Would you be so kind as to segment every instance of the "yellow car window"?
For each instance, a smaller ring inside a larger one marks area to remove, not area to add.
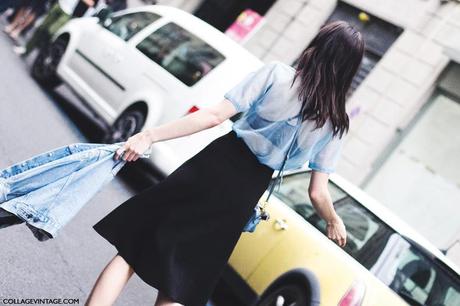
[[[415,305],[455,306],[460,304],[460,280],[458,275],[440,262],[413,241],[398,234],[384,222],[365,207],[330,181],[329,189],[336,211],[342,218],[347,229],[347,243],[344,250],[365,267],[375,274],[378,278],[409,303]],[[275,188],[274,195],[324,234],[326,229],[326,224],[316,213],[308,197],[308,190],[310,175],[308,171],[285,176],[279,189]],[[404,241],[402,245],[406,245],[400,256],[383,256],[385,249],[394,248],[398,240]]]
[[[275,187],[274,194],[289,206],[296,210],[296,206],[300,206],[300,204],[306,205],[311,207],[311,203],[308,196],[308,188],[310,181],[310,172],[303,172],[284,176],[282,182],[279,189]],[[329,182],[329,190],[331,194],[332,200],[334,202],[344,198],[347,195],[344,191],[331,182]]]
[[[434,259],[430,258],[424,254],[413,245],[398,258],[398,264],[394,276],[387,285],[401,296],[412,305],[460,305],[460,288],[458,274],[457,278]]]

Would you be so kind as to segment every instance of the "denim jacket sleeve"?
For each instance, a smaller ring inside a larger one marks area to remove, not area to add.
[[[121,159],[117,160],[113,158],[116,150],[122,146],[123,142],[112,144],[76,143],[60,147],[34,156],[28,159],[10,166],[0,171],[0,207],[22,219],[37,230],[46,232],[48,236],[55,237],[60,228],[69,222],[88,201],[105,185],[111,180],[127,162]],[[150,157],[150,152],[146,152],[141,157],[146,158]],[[38,239],[37,231],[32,231]]]

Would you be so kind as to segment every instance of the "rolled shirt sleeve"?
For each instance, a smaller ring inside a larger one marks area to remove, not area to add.
[[[271,87],[273,80],[272,75],[272,71],[277,61],[272,61],[265,64],[256,70],[248,74],[236,85],[224,94],[224,97],[232,103],[238,112],[243,112],[247,110],[255,103],[261,100]]]
[[[309,168],[316,171],[330,174],[331,173],[335,172],[337,163],[341,154],[341,149],[342,149],[345,136],[345,133],[340,139],[337,135],[330,140],[326,145],[309,160]]]

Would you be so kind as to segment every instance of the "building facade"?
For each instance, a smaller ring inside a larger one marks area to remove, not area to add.
[[[317,33],[322,24],[332,19],[344,19],[356,25],[363,33],[366,40],[366,55],[359,74],[354,83],[354,90],[347,103],[351,119],[350,132],[343,148],[337,172],[362,188],[389,207],[451,257],[455,262],[460,263],[460,145],[460,36],[460,1],[428,0],[344,0],[251,0],[161,0],[157,3],[176,6],[193,13],[223,31],[231,24],[243,9],[250,8],[265,16],[265,23],[243,45],[264,61],[277,60],[293,65],[302,51]]]

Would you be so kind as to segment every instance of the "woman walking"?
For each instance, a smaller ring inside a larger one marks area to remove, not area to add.
[[[48,4],[48,0],[38,0],[34,1],[30,0],[22,0],[21,7],[17,8],[18,12],[15,15],[12,21],[9,25],[5,27],[5,31],[12,39],[17,40],[24,30],[30,26],[39,17],[45,13]]]
[[[29,55],[34,49],[39,48],[47,44],[53,35],[55,33],[68,21],[72,18],[82,17],[86,11],[98,4],[98,0],[58,0],[50,9],[50,10],[44,19],[27,42],[25,46],[19,46],[13,50],[18,54],[25,57]]]
[[[327,188],[328,176],[334,170],[349,122],[345,107],[345,97],[363,56],[364,44],[360,33],[345,22],[335,22],[323,26],[310,45],[302,53],[296,69],[277,61],[271,61],[249,75],[224,95],[224,100],[216,105],[201,109],[175,121],[145,130],[129,138],[124,147],[115,153],[116,160],[124,150],[123,159],[134,162],[153,143],[192,134],[217,125],[239,112],[244,112],[243,116],[233,124],[232,131],[214,140],[194,156],[185,162],[161,182],[130,198],[93,226],[95,230],[117,248],[118,252],[101,273],[85,305],[112,305],[134,271],[143,281],[159,290],[156,306],[176,305],[203,306],[210,296],[257,202],[269,184],[274,170],[279,170],[292,139],[295,144],[285,164],[286,169],[297,168],[308,162],[313,171],[309,188],[309,195],[318,214],[327,222],[327,236],[343,247],[346,242],[345,226],[335,211]],[[296,124],[300,129],[295,140]]]

